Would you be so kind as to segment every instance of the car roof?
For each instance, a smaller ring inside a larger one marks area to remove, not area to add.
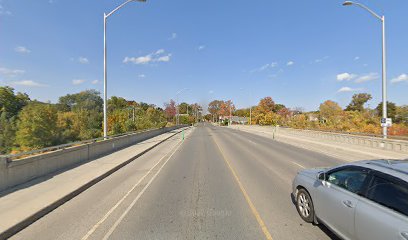
[[[394,176],[408,182],[408,159],[406,160],[394,160],[383,159],[379,160],[370,160],[360,161],[349,164],[348,165],[360,166],[368,168]]]

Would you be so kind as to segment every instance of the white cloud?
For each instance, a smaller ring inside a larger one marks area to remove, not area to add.
[[[391,80],[392,83],[404,82],[408,82],[408,75],[406,74],[402,74],[397,77]]]
[[[155,55],[159,55],[164,53],[166,51],[164,49],[160,49],[156,51]]]
[[[271,62],[273,63],[268,63],[263,65],[263,66],[260,67],[250,71],[251,72],[260,72],[266,70],[270,68],[273,68],[277,66],[279,64],[276,62]]]
[[[357,56],[353,59],[356,61],[360,59],[360,58],[361,57]]]
[[[361,83],[369,81],[372,81],[378,79],[379,77],[378,73],[370,73],[365,75],[364,75],[357,78],[355,82],[357,83]]]
[[[4,6],[0,4],[0,16],[11,16],[12,14],[12,12],[8,10],[7,10],[3,7]]]
[[[172,33],[170,38],[169,39],[169,40],[173,40],[177,38],[177,33]]]
[[[159,62],[169,62],[171,57],[171,54],[167,54],[169,55],[159,57],[156,61]]]
[[[152,60],[152,59],[151,55],[145,55],[147,56],[135,57],[125,57],[124,61],[122,62],[126,63],[133,62],[131,63],[138,64],[147,64],[151,62]]]
[[[352,80],[357,77],[357,75],[348,73],[340,73],[342,74],[338,74],[337,77],[337,81],[348,81]]]
[[[99,80],[94,80],[90,83],[94,84],[94,85],[99,83]]]
[[[139,73],[138,78],[145,78],[147,76],[144,74],[140,74]]]
[[[32,51],[27,48],[23,46],[19,46],[15,48],[15,51],[19,53],[26,54],[30,53]]]
[[[1,68],[0,66],[0,75],[7,77],[12,77],[23,74],[26,72],[23,70],[15,69]]]
[[[72,79],[72,84],[75,85],[79,85],[85,82],[85,80],[81,79],[74,79],[73,81]]]
[[[315,63],[319,63],[324,61],[325,60],[329,58],[329,56],[325,56],[325,57],[318,59],[315,60]]]
[[[15,81],[10,83],[13,85],[25,86],[30,87],[45,87],[48,85],[43,84],[30,80],[24,80],[20,81]]]
[[[84,57],[79,57],[78,60],[79,63],[84,64],[88,64],[89,62],[88,58]]]
[[[344,92],[353,92],[361,90],[360,88],[356,88],[356,89],[348,87],[344,87],[340,88],[337,92],[339,93]]]
[[[287,61],[287,66],[291,66],[295,64],[294,63],[293,61],[289,61],[288,63]]]
[[[214,94],[214,92],[215,91],[211,90],[207,93],[212,94]]]
[[[204,45],[200,45],[198,48],[199,51],[204,50],[206,46]]]
[[[169,62],[171,58],[171,54],[163,55],[165,52],[165,50],[164,49],[160,49],[153,53],[151,53],[145,56],[135,57],[125,57],[125,60],[124,58],[123,63],[146,64],[148,64],[154,62]]]

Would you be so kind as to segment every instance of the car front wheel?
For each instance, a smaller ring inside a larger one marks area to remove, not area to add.
[[[314,222],[314,208],[312,200],[308,192],[304,189],[299,189],[297,196],[297,199],[296,204],[297,210],[302,219],[307,222],[310,223]]]

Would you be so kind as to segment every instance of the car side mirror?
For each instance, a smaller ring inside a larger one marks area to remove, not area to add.
[[[322,181],[324,181],[326,178],[326,173],[324,172],[322,172],[318,174],[317,178]]]

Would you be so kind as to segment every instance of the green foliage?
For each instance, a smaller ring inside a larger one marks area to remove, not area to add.
[[[57,123],[58,118],[57,109],[53,106],[49,104],[35,103],[31,103],[22,109],[22,110],[19,114],[19,120],[17,125],[18,129],[16,133],[16,143],[23,151],[34,149],[38,149],[59,144],[61,143],[61,139],[62,133],[60,128],[58,128]]]
[[[345,110],[348,111],[358,111],[362,112],[364,109],[364,104],[366,104],[369,100],[373,99],[372,98],[371,94],[365,93],[361,93],[357,94],[354,94],[350,103],[346,108]]]
[[[14,146],[15,136],[16,128],[17,130],[16,123],[16,117],[7,118],[7,112],[2,112],[0,116],[0,154],[5,154],[11,152]]]
[[[390,118],[395,119],[397,114],[397,107],[395,103],[387,101],[387,117]],[[377,115],[380,117],[382,117],[382,113],[383,103],[381,103],[383,102],[379,103],[377,107],[376,106]]]
[[[103,100],[100,96],[99,92],[95,90],[87,90],[76,94],[70,94],[63,96],[59,98],[59,104],[58,109],[61,111],[72,111],[87,110],[102,111],[103,107]]]
[[[13,88],[6,86],[4,87],[0,87],[0,114],[5,113],[6,113],[6,118],[10,118],[17,115],[20,110],[26,105],[28,104],[30,100],[27,94],[19,93],[15,94]]]
[[[408,105],[403,105],[405,106],[397,107],[397,109],[395,118],[395,122],[398,123],[402,123],[406,125],[408,125]]]

